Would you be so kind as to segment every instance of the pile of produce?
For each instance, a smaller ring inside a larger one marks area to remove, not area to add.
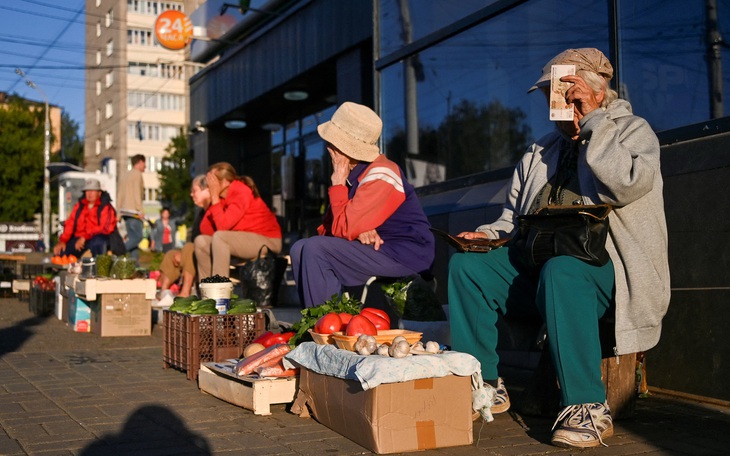
[[[40,275],[35,278],[33,282],[33,288],[43,291],[51,291],[55,290],[55,283],[52,279],[52,276],[48,275]]]
[[[184,314],[196,315],[217,314],[219,313],[216,307],[216,301],[213,299],[201,299],[195,295],[187,297],[176,297],[169,309],[171,311],[175,311]]]
[[[313,328],[320,318],[330,313],[336,313],[340,315],[340,325],[343,318],[349,320],[345,314],[356,315],[360,313],[361,302],[355,298],[350,298],[346,293],[341,296],[334,295],[326,302],[318,306],[303,309],[301,313],[303,317],[300,321],[294,324],[292,328],[296,333],[289,343],[292,345],[297,345],[302,342],[311,339],[307,331]]]
[[[97,270],[97,277],[109,277],[110,275],[113,261],[113,257],[110,255],[103,254],[105,255],[96,255],[95,259]]]
[[[136,265],[135,261],[131,258],[127,257],[120,257],[115,260],[112,265],[110,273],[110,277],[114,279],[129,279],[135,276],[136,269]]]
[[[228,283],[232,281],[227,277],[221,276],[217,274],[215,275],[204,278],[200,280],[200,283]]]
[[[299,369],[286,369],[283,365],[283,359],[285,355],[291,351],[291,346],[287,344],[276,344],[250,354],[241,359],[236,365],[234,373],[238,376],[257,374],[261,377],[289,377],[297,375]]]
[[[57,265],[67,266],[67,265],[76,263],[80,260],[74,255],[53,255],[50,260],[52,264]]]
[[[227,314],[249,314],[257,312],[256,304],[253,300],[249,299],[232,299],[229,305],[229,309],[227,310]]]

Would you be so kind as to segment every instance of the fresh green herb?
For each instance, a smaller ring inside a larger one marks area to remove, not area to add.
[[[407,292],[412,280],[411,278],[407,278],[406,280],[395,282],[391,284],[386,284],[381,287],[387,297],[389,297],[392,302],[399,317],[402,316],[405,310],[407,296]]]
[[[362,304],[357,298],[351,297],[345,292],[343,295],[339,296],[335,294],[328,300],[324,303],[318,306],[303,309],[301,313],[303,317],[299,322],[293,324],[292,328],[296,333],[289,341],[290,345],[295,346],[301,342],[305,341],[305,337],[309,337],[308,330],[312,328],[321,317],[328,313],[333,312],[339,313],[344,312],[349,313],[354,315],[359,314]]]

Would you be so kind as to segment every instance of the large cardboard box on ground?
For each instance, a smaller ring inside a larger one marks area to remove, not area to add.
[[[201,364],[198,374],[198,382],[200,390],[225,401],[253,411],[257,415],[271,415],[270,405],[274,404],[291,403],[294,399],[297,389],[298,377],[280,378],[260,378],[256,376],[237,377],[234,372],[235,363],[231,361],[217,363],[211,362]]]
[[[91,304],[91,332],[103,337],[116,336],[151,336],[151,301],[145,298],[145,294],[115,293],[97,294],[96,304]]]
[[[321,423],[366,448],[379,454],[403,452],[464,445],[473,443],[471,378],[455,376],[423,379],[397,383],[382,384],[364,392],[359,382],[319,374],[302,367],[299,382],[299,393],[303,398],[297,397],[297,402],[306,401],[316,419]]]

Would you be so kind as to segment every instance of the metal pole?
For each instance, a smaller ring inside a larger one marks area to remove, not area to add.
[[[21,69],[16,68],[15,72],[19,75],[24,78],[27,85],[40,93],[45,103],[44,146],[44,161],[43,205],[42,230],[43,241],[47,252],[50,250],[50,172],[48,167],[50,160],[50,139],[51,135],[50,126],[50,110],[49,101],[46,95],[33,81],[29,79]]]
[[[705,4],[706,12],[706,38],[707,50],[708,72],[710,87],[710,100],[711,118],[716,119],[724,116],[723,104],[722,79],[722,69],[721,46],[723,42],[718,26],[717,4],[716,0],[706,0]]]
[[[50,128],[50,116],[49,103],[47,98],[45,98],[45,131],[44,154],[44,173],[43,196],[43,240],[46,251],[50,251],[50,173],[49,169],[50,155],[50,139],[51,135]]]

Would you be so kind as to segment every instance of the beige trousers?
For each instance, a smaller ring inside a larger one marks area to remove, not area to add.
[[[216,275],[229,278],[230,265],[232,256],[247,260],[256,258],[262,245],[266,245],[271,252],[278,254],[282,248],[282,238],[269,238],[256,233],[235,231],[217,231],[212,236],[200,235],[194,239],[196,257],[200,279]]]

